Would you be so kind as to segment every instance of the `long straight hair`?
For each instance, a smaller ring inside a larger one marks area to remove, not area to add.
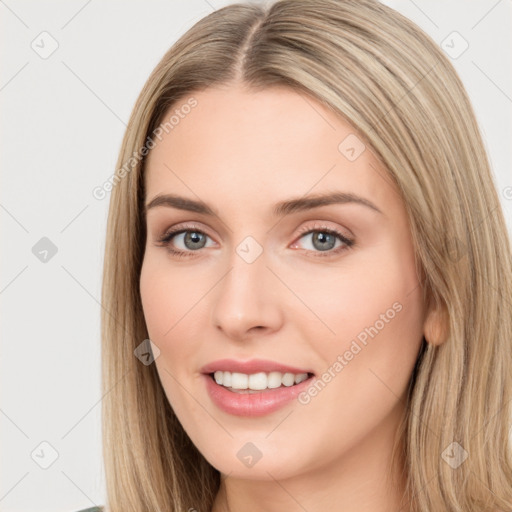
[[[512,298],[512,261],[509,237],[488,161],[472,106],[453,66],[429,36],[397,12],[374,0],[281,0],[269,5],[235,4],[219,9],[199,21],[168,50],[148,79],[134,106],[121,148],[111,194],[106,239],[102,296],[102,328],[103,448],[107,495],[105,509],[114,512],[157,512],[210,511],[220,483],[220,473],[205,460],[183,430],[167,400],[154,364],[144,365],[133,352],[148,337],[138,288],[146,238],[144,210],[144,159],[161,131],[173,128],[163,117],[172,105],[190,104],[194,93],[215,85],[242,84],[255,91],[281,85],[311,96],[349,122],[366,145],[387,166],[389,178],[396,184],[407,209],[426,306],[437,310],[447,323],[445,343],[424,341],[410,383],[406,415],[395,439],[394,454],[405,461],[407,498],[415,512],[455,512],[510,511],[512,507],[512,465],[509,434],[511,416]]]

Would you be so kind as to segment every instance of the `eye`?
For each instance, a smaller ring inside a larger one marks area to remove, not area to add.
[[[300,230],[301,235],[298,240],[306,240],[304,246],[297,242],[292,243],[291,248],[304,250],[312,253],[316,257],[332,256],[349,249],[355,244],[354,240],[345,236],[338,230],[324,226],[316,226],[309,226]],[[174,257],[192,257],[202,249],[215,246],[215,242],[202,230],[194,226],[179,226],[166,231],[157,241],[157,245],[164,246]]]
[[[299,247],[296,241],[292,246],[292,248],[300,248],[317,253],[315,256],[331,256],[340,252],[348,249],[354,245],[354,240],[347,237],[337,230],[323,226],[315,226],[313,227],[307,227],[300,231],[303,233],[298,240],[306,239],[305,247]]]
[[[165,246],[170,253],[176,256],[182,257],[187,257],[192,253],[204,248],[209,247],[216,244],[211,244],[207,245],[208,240],[212,241],[208,235],[199,229],[192,226],[182,227],[184,226],[166,231],[158,240],[158,244]]]

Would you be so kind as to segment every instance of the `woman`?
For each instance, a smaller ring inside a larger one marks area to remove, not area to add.
[[[163,56],[137,100],[123,141],[109,211],[103,286],[103,384],[104,452],[108,511],[139,511],[337,510],[352,511],[503,511],[512,508],[512,466],[509,447],[512,268],[509,238],[475,117],[462,84],[449,61],[430,38],[402,15],[373,0],[280,0],[267,7],[237,4],[222,8],[198,22]]]

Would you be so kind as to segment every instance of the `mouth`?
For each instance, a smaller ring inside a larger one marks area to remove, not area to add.
[[[269,392],[276,389],[283,388],[292,388],[313,377],[314,373],[308,372],[295,373],[289,372],[280,372],[276,371],[268,372],[260,372],[249,374],[237,372],[221,371],[218,370],[207,374],[216,384],[234,393],[245,394],[251,394]]]
[[[281,362],[264,359],[241,360],[228,358],[210,362],[200,369],[208,396],[214,405],[224,412],[234,416],[256,417],[270,414],[294,402],[302,392],[310,386],[315,378],[315,374],[308,368],[288,365]]]

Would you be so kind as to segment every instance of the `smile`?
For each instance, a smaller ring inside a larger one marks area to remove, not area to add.
[[[256,392],[268,389],[275,389],[283,386],[288,387],[301,383],[308,378],[309,373],[303,373],[295,374],[288,372],[284,373],[275,371],[271,372],[261,372],[250,374],[236,372],[222,371],[215,371],[213,376],[216,383],[234,392]]]
[[[280,409],[294,400],[304,390],[310,385],[315,376],[310,368],[288,365],[281,362],[263,359],[240,360],[228,358],[210,362],[200,369],[207,393],[213,404],[223,412],[236,416],[255,417],[267,415]]]

